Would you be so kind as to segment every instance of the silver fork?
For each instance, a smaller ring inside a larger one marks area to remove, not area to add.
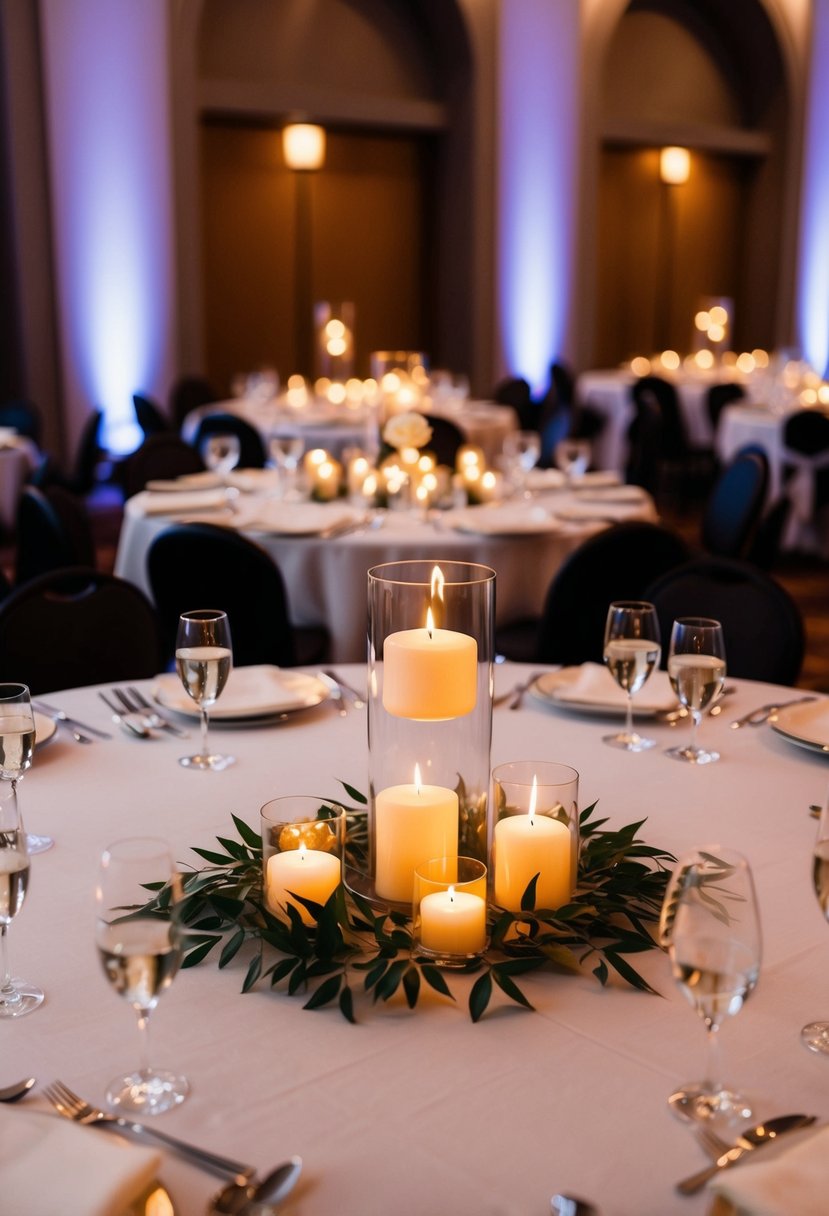
[[[221,1177],[231,1177],[243,1184],[249,1182],[257,1172],[253,1167],[194,1146],[156,1129],[120,1116],[111,1115],[85,1101],[59,1080],[44,1087],[44,1093],[58,1113],[68,1119],[86,1125],[117,1128],[140,1138],[146,1138],[164,1145],[184,1158]]]
[[[694,1135],[701,1146],[715,1161],[732,1146],[711,1129],[703,1124],[694,1125]]]
[[[188,737],[188,732],[169,719],[158,713],[150,703],[137,688],[131,686],[125,691],[117,688],[112,690],[127,710],[141,714],[148,728],[161,729],[183,738]]]

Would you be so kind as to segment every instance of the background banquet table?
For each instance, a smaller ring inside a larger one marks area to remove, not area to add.
[[[257,429],[266,443],[271,437],[302,435],[307,450],[317,447],[325,449],[339,459],[348,447],[357,447],[371,452],[378,445],[376,412],[362,405],[352,409],[323,401],[312,401],[305,407],[289,408],[277,399],[264,400],[242,397],[223,401],[200,407],[187,415],[182,425],[182,436],[190,442],[194,438],[201,419],[214,413],[232,413],[241,417]],[[467,442],[480,446],[489,465],[496,466],[507,435],[518,429],[517,413],[510,407],[482,400],[469,400],[460,405],[445,406],[438,402],[431,403],[427,412],[449,419],[459,427]]]
[[[0,445],[0,524],[10,532],[15,526],[19,497],[24,484],[36,467],[40,457],[36,445],[26,437],[16,436]]]
[[[285,581],[294,625],[327,625],[331,635],[331,650],[333,661],[357,661],[365,654],[365,595],[367,570],[387,561],[439,558],[480,562],[493,568],[498,575],[497,618],[499,623],[540,615],[549,582],[565,558],[589,535],[606,526],[610,517],[656,519],[652,498],[645,494],[635,504],[589,503],[581,495],[559,492],[539,498],[529,509],[571,511],[595,512],[594,519],[540,523],[538,529],[521,534],[508,531],[494,535],[454,530],[437,514],[431,523],[407,512],[387,511],[376,519],[383,524],[340,536],[286,536],[249,529],[245,531],[275,558]],[[115,563],[115,572],[150,593],[146,572],[146,553],[154,537],[174,521],[173,517],[143,514],[148,496],[140,495],[127,503]],[[488,514],[479,518],[490,520],[498,517]],[[498,508],[475,508],[490,513]]]
[[[710,1211],[710,1195],[681,1198],[673,1183],[705,1163],[689,1131],[669,1114],[665,1098],[676,1084],[701,1074],[703,1026],[673,985],[666,958],[656,950],[635,960],[662,997],[638,993],[614,982],[605,990],[590,976],[532,975],[521,980],[535,1013],[496,998],[482,1022],[472,1025],[464,1007],[470,980],[454,980],[458,1004],[428,994],[412,1013],[399,998],[380,1008],[357,996],[358,1026],[348,1025],[335,1010],[303,1012],[301,1000],[265,990],[239,995],[247,960],[239,958],[222,972],[211,963],[181,973],[153,1016],[153,1058],[190,1076],[192,1096],[158,1122],[166,1130],[266,1169],[296,1151],[306,1163],[300,1185],[284,1208],[285,1215],[406,1216],[451,1212],[459,1216],[545,1216],[553,1190],[590,1196],[605,1216],[699,1216]],[[367,788],[366,714],[353,709],[344,719],[325,704],[274,727],[214,732],[239,762],[219,775],[185,771],[176,762],[185,745],[171,737],[145,742],[116,733],[111,741],[78,747],[64,731],[39,751],[20,791],[28,827],[55,836],[55,849],[34,859],[29,896],[10,933],[14,971],[42,984],[48,999],[36,1014],[0,1025],[4,1065],[0,1084],[31,1072],[44,1083],[58,1077],[93,1101],[100,1101],[109,1078],[138,1059],[135,1020],[101,975],[93,946],[94,884],[99,850],[122,835],[155,834],[169,839],[180,862],[199,864],[189,848],[232,833],[231,811],[256,827],[260,805],[280,793],[338,794],[340,779]],[[609,720],[555,711],[528,697],[519,712],[494,710],[492,762],[542,758],[566,762],[580,771],[580,806],[596,801],[615,827],[645,817],[644,838],[676,852],[712,840],[743,850],[753,866],[766,940],[758,991],[722,1031],[726,1077],[755,1093],[760,1115],[799,1110],[829,1117],[824,1061],[799,1046],[798,1031],[807,1020],[829,1014],[829,933],[811,889],[810,865],[815,826],[806,809],[826,794],[827,758],[793,745],[767,727],[730,731],[728,721],[775,695],[771,687],[734,680],[737,689],[721,718],[703,723],[705,738],[723,751],[720,764],[700,768],[674,763],[662,751],[677,735],[669,726],[651,724],[661,747],[635,756],[602,745]],[[182,1161],[165,1157],[160,1174],[182,1215],[200,1214],[217,1184]],[[100,727],[109,719],[93,689],[54,693],[52,702]],[[496,670],[496,690],[509,688],[525,671],[504,665]],[[364,666],[342,669],[352,683],[364,679]],[[37,1095],[18,1110],[47,1106]]]

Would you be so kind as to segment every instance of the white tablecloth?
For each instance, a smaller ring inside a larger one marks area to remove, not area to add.
[[[182,426],[182,436],[192,442],[202,418],[211,414],[227,412],[240,416],[257,428],[266,443],[271,436],[300,434],[306,440],[306,451],[316,447],[324,448],[338,459],[349,446],[371,451],[377,445],[377,427],[375,415],[365,406],[351,410],[324,402],[313,402],[303,409],[290,409],[280,399],[263,401],[252,398],[236,398],[198,408],[187,415]],[[472,400],[456,408],[434,404],[428,411],[451,420],[460,428],[467,442],[481,447],[489,464],[495,466],[506,435],[518,429],[517,415],[512,408],[485,401]]]
[[[594,441],[592,459],[594,467],[614,470],[623,475],[628,453],[627,432],[635,412],[630,390],[637,377],[623,369],[586,371],[577,378],[576,391],[578,400],[598,411],[605,419],[605,425]],[[720,381],[720,377],[712,378],[701,373],[664,376],[675,384],[679,395],[679,402],[689,442],[692,448],[705,448],[711,446],[713,438],[707,407],[707,394],[709,386]]]
[[[563,522],[555,530],[529,535],[475,535],[450,529],[439,518],[429,523],[404,512],[387,511],[381,518],[383,526],[335,538],[282,536],[250,532],[251,537],[272,555],[285,580],[292,622],[297,625],[325,624],[331,632],[333,661],[361,661],[365,655],[367,570],[388,561],[438,558],[479,562],[494,568],[498,576],[496,607],[498,624],[540,614],[549,582],[563,561],[586,537],[607,526],[607,520]],[[127,503],[115,563],[115,573],[130,580],[151,595],[146,573],[146,555],[153,538],[172,522],[170,517],[141,515],[141,495]],[[634,506],[593,505],[598,517],[611,512],[619,519],[656,519],[653,501],[647,496]],[[576,504],[574,495],[562,491],[543,499],[563,510]]]
[[[681,1198],[673,1183],[706,1163],[690,1132],[669,1114],[665,1098],[676,1084],[702,1075],[703,1025],[675,988],[664,956],[655,951],[635,960],[665,999],[613,984],[604,991],[591,976],[525,976],[520,983],[538,1010],[532,1014],[498,997],[479,1025],[469,1022],[464,1000],[470,981],[453,980],[458,1005],[427,993],[414,1013],[399,998],[379,1009],[357,996],[358,1025],[351,1026],[334,1010],[303,1012],[301,1000],[263,990],[240,996],[246,958],[220,972],[212,962],[180,973],[153,1016],[153,1059],[186,1072],[193,1086],[189,1100],[157,1122],[166,1130],[266,1169],[296,1151],[305,1159],[302,1182],[284,1209],[286,1216],[425,1216],[547,1216],[551,1192],[564,1190],[592,1198],[606,1216],[704,1216],[710,1197]],[[93,892],[99,851],[117,837],[147,833],[168,837],[181,861],[200,864],[189,846],[211,847],[215,836],[232,834],[231,811],[257,827],[259,806],[282,793],[338,794],[340,779],[367,789],[366,711],[352,711],[344,720],[327,704],[275,728],[216,731],[214,738],[237,755],[238,764],[218,775],[186,771],[176,763],[187,745],[171,737],[147,742],[117,734],[112,740],[79,747],[64,733],[39,751],[20,791],[29,829],[54,834],[56,848],[34,859],[27,902],[9,933],[14,972],[40,982],[48,996],[39,1012],[1,1025],[3,1083],[33,1073],[42,1084],[57,1077],[98,1103],[110,1078],[138,1061],[134,1016],[103,979],[93,946]],[[829,1117],[825,1062],[799,1045],[799,1029],[808,1020],[829,1015],[829,934],[811,888],[810,867],[815,825],[806,808],[824,798],[829,772],[825,758],[791,745],[766,727],[731,732],[728,720],[771,698],[770,687],[739,682],[722,718],[703,722],[702,738],[722,751],[721,763],[698,769],[672,761],[661,750],[678,737],[668,726],[653,726],[661,747],[635,756],[602,745],[607,720],[556,713],[527,698],[521,712],[494,711],[492,762],[539,758],[564,761],[580,771],[580,805],[599,799],[599,810],[618,826],[646,816],[645,839],[674,851],[715,840],[744,850],[753,867],[764,926],[764,959],[758,990],[722,1031],[725,1076],[755,1094],[760,1116],[796,1110]],[[161,1172],[182,1216],[199,1216],[218,1184],[186,1163],[167,1157]],[[75,690],[49,699],[80,717],[106,727],[107,713],[93,690]],[[497,669],[496,689],[510,688],[522,669]],[[356,682],[365,672],[356,666],[343,672]],[[46,1105],[37,1094],[22,1109]]]

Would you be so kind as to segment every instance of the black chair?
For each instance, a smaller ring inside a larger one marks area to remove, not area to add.
[[[140,447],[121,463],[120,478],[126,498],[128,498],[143,490],[148,481],[155,479],[168,479],[204,471],[204,464],[197,450],[173,432],[153,435],[147,438]]]
[[[602,660],[605,623],[609,604],[614,600],[647,598],[642,592],[661,573],[685,562],[689,555],[688,547],[677,534],[659,525],[642,521],[632,521],[614,525],[587,540],[567,558],[553,578],[548,589],[540,620],[520,622],[497,629],[495,640],[496,652],[516,661],[570,664]]]
[[[769,571],[776,565],[781,552],[783,536],[791,513],[791,501],[783,495],[770,505],[761,517],[747,550],[745,557],[747,561],[763,570]]]
[[[157,434],[171,431],[171,424],[159,405],[145,394],[135,393],[132,398],[135,416],[144,438]]]
[[[510,377],[500,381],[493,391],[492,398],[496,403],[510,406],[516,412],[520,430],[537,430],[540,416],[539,406],[532,398],[531,387],[526,379],[519,377]]]
[[[673,621],[679,617],[692,616],[710,617],[723,623],[727,670],[729,675],[793,686],[799,677],[805,650],[805,635],[800,611],[791,596],[767,574],[748,563],[720,557],[700,557],[667,572],[645,589],[644,597],[655,604],[663,639],[663,667],[666,660]]]
[[[168,413],[175,427],[180,430],[184,420],[191,411],[218,401],[218,395],[207,379],[201,376],[189,375],[179,378],[173,385],[170,391],[168,403]]]
[[[426,447],[434,454],[438,464],[455,467],[457,452],[467,441],[463,433],[455,423],[448,419],[433,415],[425,415],[426,420],[432,429],[432,435]]]
[[[83,427],[72,467],[67,475],[62,474],[50,457],[46,457],[32,477],[31,483],[42,489],[56,485],[82,497],[90,494],[95,485],[97,468],[103,454],[100,439],[103,416],[102,410],[95,410],[88,417]]]
[[[70,566],[95,567],[95,549],[90,521],[84,502],[61,487],[55,486],[42,490],[34,486],[27,486],[22,489],[18,505],[16,524],[16,561],[15,584],[19,586],[49,571]]]
[[[626,482],[633,485],[638,485],[647,490],[653,497],[657,496],[660,486],[660,461],[662,446],[662,415],[657,403],[653,400],[646,398],[635,403],[636,414],[628,429],[628,454],[625,471]]]
[[[762,448],[751,445],[740,450],[718,477],[704,508],[701,526],[701,543],[708,553],[724,557],[741,558],[746,557],[763,511],[768,482],[768,459]]]
[[[788,417],[784,424],[782,436],[784,448],[804,458],[817,457],[829,450],[829,416],[817,410],[806,409],[797,411]],[[813,469],[814,498],[811,505],[812,513],[829,504],[829,467]],[[786,461],[784,451],[783,478],[785,483],[790,482],[796,471],[795,465]],[[811,521],[804,518],[804,522]]]
[[[262,468],[266,465],[267,455],[263,441],[257,429],[240,417],[227,413],[207,414],[199,423],[192,444],[200,453],[203,445],[209,436],[219,434],[230,434],[238,437],[240,444],[239,468]]]
[[[0,667],[6,679],[23,682],[37,695],[76,686],[150,678],[161,668],[158,627],[155,612],[145,595],[131,583],[90,568],[74,567],[51,571],[16,589],[0,605]]]
[[[0,403],[0,426],[14,428],[18,434],[33,440],[36,444],[40,444],[42,429],[42,421],[40,411],[34,402],[22,399],[14,399]]]
[[[716,434],[719,422],[720,415],[725,406],[739,400],[744,399],[745,391],[743,387],[736,383],[712,384],[707,391],[706,400],[706,410],[711,426],[712,434]]]
[[[659,447],[657,462],[657,485],[655,491],[657,497],[668,494],[684,504],[695,470],[693,456],[688,440],[676,388],[672,383],[657,375],[646,375],[634,382],[631,391],[639,425],[643,428],[642,415],[647,410],[657,410],[661,421],[658,429]]]
[[[151,544],[147,558],[148,577],[161,628],[162,642],[167,662],[174,656],[176,631],[181,613],[205,605],[221,608],[228,614],[233,642],[234,664],[240,666],[267,663],[283,666],[302,666],[325,662],[329,646],[329,633],[324,627],[296,627],[291,624],[288,599],[281,573],[267,551],[237,532],[208,524],[181,524],[163,530]]]

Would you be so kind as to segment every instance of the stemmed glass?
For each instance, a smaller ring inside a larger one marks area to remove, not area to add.
[[[35,737],[35,727],[29,688],[22,683],[0,683],[0,780],[10,782],[12,797],[17,798],[17,785],[32,762]],[[29,855],[44,852],[51,848],[55,842],[48,836],[27,834],[27,851]]]
[[[570,438],[565,438],[557,443],[554,450],[554,460],[557,468],[564,473],[568,481],[575,481],[582,477],[587,470],[590,462],[592,451],[590,441]]]
[[[208,435],[202,446],[202,454],[206,467],[210,470],[217,473],[223,480],[237,465],[240,458],[241,447],[239,437],[230,433],[217,433]]]
[[[195,610],[180,615],[176,644],[176,669],[186,692],[199,707],[201,719],[201,749],[199,754],[180,758],[179,762],[183,767],[219,771],[235,763],[234,756],[211,753],[208,744],[208,710],[216,701],[225,687],[232,666],[232,648],[229,624],[226,613],[219,610]]]
[[[635,731],[633,725],[633,697],[647,681],[659,661],[661,652],[659,622],[653,604],[643,601],[617,601],[610,604],[606,622],[604,646],[604,661],[615,681],[627,695],[625,728],[620,732],[603,737],[603,741],[612,746],[635,752],[643,751],[655,746],[656,740],[642,736]]]
[[[96,894],[96,944],[105,975],[118,994],[129,1002],[137,1014],[142,1057],[138,1071],[113,1079],[107,1090],[107,1100],[114,1108],[143,1115],[156,1115],[182,1102],[190,1090],[185,1077],[149,1066],[149,1015],[177,973],[182,956],[181,939],[175,911],[181,896],[181,881],[168,846],[161,840],[150,838],[127,838],[110,845],[101,856]],[[158,900],[168,905],[169,917],[157,909]]]
[[[14,780],[9,780],[5,766],[11,760],[12,772],[18,764],[16,753],[30,746],[33,727],[27,743],[26,732],[3,732],[0,740],[2,775],[10,784],[0,787],[0,947],[2,963],[2,986],[0,990],[0,1017],[15,1017],[25,1015],[38,1007],[45,998],[41,989],[17,977],[12,978],[9,966],[7,939],[8,926],[23,906],[28,887],[30,868],[26,836],[19,813]]]
[[[812,880],[819,905],[825,917],[829,920],[829,794],[822,809],[813,851],[812,872]],[[805,1025],[801,1031],[801,1040],[806,1047],[813,1051],[823,1054],[829,1054],[829,1021],[814,1021]]]
[[[708,1055],[706,1079],[684,1085],[669,1098],[669,1103],[681,1117],[710,1118],[716,1116],[750,1119],[752,1112],[746,1097],[727,1088],[721,1080],[718,1031],[726,1017],[737,1015],[758,982],[761,958],[761,931],[752,875],[747,859],[737,852],[714,845],[693,850],[679,860],[666,892],[660,920],[660,941],[669,951],[674,977],[686,998],[704,1021],[707,1035]]]
[[[526,487],[528,475],[538,462],[541,454],[541,438],[539,433],[534,431],[521,431],[508,434],[503,442],[503,454],[506,464],[507,476],[523,497],[530,497]]]
[[[670,681],[679,702],[689,710],[692,718],[691,736],[687,745],[668,749],[666,754],[678,760],[699,764],[714,762],[720,759],[719,752],[702,750],[696,743],[698,728],[704,711],[719,695],[723,687],[726,673],[725,649],[722,626],[718,621],[700,616],[675,619],[672,629],[667,667]]]
[[[296,484],[299,465],[305,449],[305,442],[301,436],[291,435],[272,436],[269,442],[270,453],[274,466],[278,471],[282,499],[289,500],[295,498],[297,494]]]

